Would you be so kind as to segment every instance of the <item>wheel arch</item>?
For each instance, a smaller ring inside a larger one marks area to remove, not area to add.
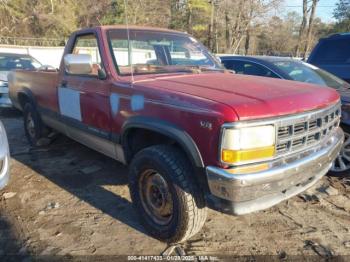
[[[29,102],[35,106],[35,107],[37,106],[36,101],[34,95],[30,89],[28,88],[22,88],[17,94],[17,99],[18,103],[21,108],[22,112],[23,111],[25,103],[28,102]]]
[[[138,116],[127,119],[122,128],[122,134],[121,141],[127,156],[127,161],[131,160],[130,159],[130,155],[128,155],[129,149],[128,141],[128,137],[133,130],[146,130],[172,140],[179,145],[186,155],[190,160],[193,166],[197,168],[204,168],[204,163],[202,157],[198,148],[196,144],[190,135],[186,131],[175,125],[169,122],[162,120],[149,117]]]

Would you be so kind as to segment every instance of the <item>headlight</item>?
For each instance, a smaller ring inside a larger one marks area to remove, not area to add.
[[[272,125],[266,125],[264,126],[249,127],[235,128],[224,128],[222,135],[221,152],[221,161],[227,164],[240,164],[253,162],[271,158],[275,155],[275,127]]]

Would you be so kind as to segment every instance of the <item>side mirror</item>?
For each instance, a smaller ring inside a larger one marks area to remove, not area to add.
[[[105,80],[107,77],[106,71],[102,68],[99,68],[98,71],[98,78],[101,80]]]
[[[79,74],[77,75],[91,74],[93,69],[92,64],[92,59],[90,55],[86,54],[68,54],[64,56],[64,63],[66,72],[70,74]]]

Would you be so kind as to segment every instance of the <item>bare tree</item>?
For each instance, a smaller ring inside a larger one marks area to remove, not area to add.
[[[309,18],[308,28],[307,33],[305,46],[304,53],[304,59],[306,58],[310,48],[311,42],[312,31],[313,27],[313,23],[314,21],[317,4],[320,1],[318,0],[312,0],[311,12]]]
[[[271,0],[267,1],[261,0],[238,0],[234,1],[226,0],[222,2],[220,7],[224,14],[225,14],[224,18],[225,38],[225,52],[232,53],[236,53],[246,38],[245,45],[249,50],[249,45],[250,37],[247,37],[253,29],[253,23],[256,28],[258,24],[263,23],[264,16],[268,14],[272,10],[279,6],[282,0]]]
[[[302,22],[300,26],[299,32],[298,41],[295,52],[295,54],[298,58],[300,54],[301,43],[302,45],[302,40],[304,36],[306,27],[307,26],[308,12],[308,0],[303,0],[303,15]]]
[[[182,31],[187,31],[203,42],[214,52],[238,53],[242,54],[265,53],[271,53],[275,52],[284,53],[292,51],[299,54],[310,49],[314,43],[316,38],[327,33],[329,26],[314,18],[318,0],[303,0],[303,17],[296,15],[288,17],[271,16],[272,11],[276,11],[284,0],[129,0],[125,9],[125,0],[84,0],[82,5],[81,1],[65,0],[0,0],[0,39],[18,37],[51,38],[65,39],[71,32],[79,28],[94,26],[102,24],[124,24],[126,15],[130,24],[143,25],[170,28]]]
[[[298,41],[295,51],[295,55],[299,58],[301,51],[305,52],[304,53],[303,56],[305,57],[310,47],[311,41],[312,29],[313,23],[315,16],[316,7],[319,0],[303,0],[303,17],[299,32]],[[305,48],[302,50],[301,50],[302,46]],[[309,3],[311,3],[311,5],[309,8]]]

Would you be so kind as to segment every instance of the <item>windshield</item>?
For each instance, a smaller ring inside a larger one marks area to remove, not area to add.
[[[337,77],[319,68],[307,63],[296,61],[280,61],[272,63],[287,74],[294,80],[304,82],[311,83],[319,85],[326,86],[338,89],[345,88],[349,88],[350,85],[345,82]]]
[[[4,56],[0,55],[0,71],[10,71],[16,69],[36,69],[40,67],[42,64],[33,58],[28,56],[22,56],[24,57],[18,56],[7,56],[9,55]]]
[[[184,34],[179,34],[168,32],[163,32],[130,30],[130,45],[128,42],[127,30],[114,30],[110,30],[108,34],[110,47],[117,69],[121,75],[127,75],[131,74],[131,69],[134,74],[164,73],[175,72],[193,72],[193,70],[221,70],[223,69],[219,62],[207,51],[203,45],[193,38]]]

